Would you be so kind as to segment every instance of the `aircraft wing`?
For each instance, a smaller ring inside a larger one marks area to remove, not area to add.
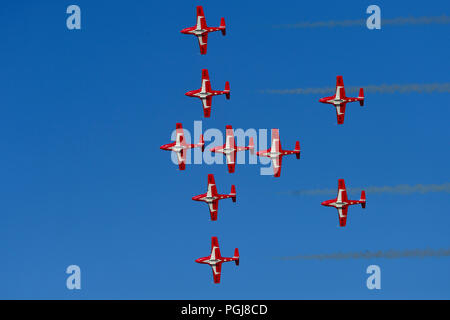
[[[282,150],[281,145],[279,134],[279,129],[272,129],[272,134],[271,148],[271,152],[279,152]]]
[[[338,95],[342,98],[343,97],[345,97],[345,92],[343,78],[342,76],[337,76],[336,81],[336,95]]]
[[[235,142],[234,133],[232,127],[229,125],[227,125],[226,128],[226,148],[230,148],[234,149],[235,147]]]
[[[343,208],[338,208],[339,219],[339,223],[341,227],[342,227],[346,226],[346,222],[347,218],[348,207],[347,206]]]
[[[347,193],[345,185],[345,183],[344,179],[339,179],[338,182],[338,194],[337,201],[339,202],[346,201],[344,202],[348,201]]]
[[[208,96],[208,97],[201,99],[202,100],[204,115],[205,118],[209,118],[211,114],[212,96]]]
[[[203,29],[203,30],[207,29],[207,26],[204,12],[202,6],[197,6],[197,29]]]
[[[183,145],[181,144],[185,143],[184,141],[184,132],[181,123],[177,123],[176,126],[176,145]]]
[[[185,170],[186,160],[186,149],[185,151],[184,149],[179,152],[176,153],[177,155],[179,167],[179,170]]]
[[[212,237],[211,240],[211,259],[221,258],[220,250],[219,246],[218,239],[217,237]]]
[[[209,82],[210,81],[209,74],[207,69],[202,69],[202,84],[206,82],[207,81]],[[211,88],[212,87],[208,88],[211,89]],[[202,89],[204,89],[203,87]]]
[[[232,128],[229,124],[226,127],[226,139],[225,148],[227,149],[231,149],[236,150],[234,133]],[[230,173],[234,172],[235,163],[236,159],[236,151],[231,153],[226,154],[226,159],[228,166],[229,171]]]
[[[207,26],[205,17],[204,12],[202,6],[197,6],[197,23],[196,28],[199,29],[203,30],[207,30]],[[207,47],[208,33],[206,32],[201,35],[197,36],[200,48],[200,53],[203,55],[207,53]]]
[[[203,33],[202,35],[198,35],[197,38],[199,43],[200,51],[201,54],[204,55],[207,53],[207,47],[208,37],[208,33]]]
[[[346,103],[342,103],[342,104],[336,106],[337,123],[339,124],[343,124],[344,122],[345,113]]]
[[[214,175],[209,173],[208,178],[207,195],[208,197],[217,196],[218,194],[215,182]]]
[[[229,173],[233,173],[235,169],[235,166],[236,152],[234,152],[226,154],[226,159],[228,167],[228,169]]]
[[[212,221],[216,221],[217,220],[218,208],[218,200],[214,200],[213,202],[209,203],[208,203],[210,214],[211,219]]]
[[[212,270],[213,274],[214,283],[220,283],[221,275],[221,268],[222,264],[221,262],[214,265],[211,265]]]
[[[280,177],[281,172],[282,158],[283,157],[279,156],[275,158],[271,158],[272,162],[272,164],[274,172],[274,177]]]

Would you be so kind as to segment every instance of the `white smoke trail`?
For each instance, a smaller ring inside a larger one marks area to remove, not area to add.
[[[428,193],[434,193],[439,192],[450,193],[450,183],[445,183],[443,184],[434,184],[422,185],[424,184],[409,185],[405,184],[393,186],[371,186],[363,188],[347,188],[347,192],[354,194],[364,190],[369,194],[382,194],[386,193],[391,194],[401,194],[406,195],[415,193],[419,193],[423,194]],[[288,192],[288,194],[293,195],[314,195],[332,195],[337,193],[337,188],[324,188],[322,189],[296,190]]]
[[[379,93],[383,94],[406,93],[432,93],[436,92],[441,93],[450,93],[450,83],[432,83],[430,84],[390,84],[372,85],[360,86],[364,89],[365,93]],[[325,87],[321,88],[306,88],[284,89],[271,89],[260,91],[263,93],[287,95],[285,94],[300,94],[304,95],[311,94],[330,94],[335,92],[335,87]],[[360,87],[346,87],[346,93],[355,93],[359,92]]]
[[[293,24],[289,24],[277,25],[273,28],[289,29],[310,28],[323,28],[346,27],[361,26],[365,26],[367,20],[363,19],[358,19],[354,20],[332,20],[328,21],[306,22],[301,22]],[[450,24],[450,19],[447,15],[443,14],[442,16],[431,16],[415,17],[411,16],[407,17],[400,17],[387,19],[383,18],[381,21],[381,26],[390,25],[395,25],[399,26],[404,25],[419,25],[442,24]]]
[[[450,249],[441,249],[437,250],[431,249],[414,249],[412,250],[404,250],[400,251],[396,250],[380,251],[370,252],[372,251],[352,252],[345,253],[337,252],[339,253],[322,254],[300,255],[295,256],[279,257],[274,258],[280,260],[335,260],[358,259],[364,259],[383,258],[387,259],[410,258],[442,257],[446,257],[450,256]]]

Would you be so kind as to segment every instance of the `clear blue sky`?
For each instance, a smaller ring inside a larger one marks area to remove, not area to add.
[[[290,190],[337,187],[337,178],[344,178],[348,187],[449,182],[449,93],[366,94],[366,107],[348,104],[345,125],[337,127],[333,108],[317,102],[319,95],[263,95],[258,90],[335,86],[335,76],[342,73],[346,86],[392,83],[441,83],[449,81],[449,25],[384,26],[379,32],[360,27],[301,29],[273,29],[273,25],[311,21],[363,19],[370,1],[284,1],[280,2],[256,1],[76,1],[2,1],[0,18],[0,298],[56,299],[367,299],[450,298],[450,258],[324,261],[279,261],[272,257],[368,250],[449,248],[449,195],[444,193],[401,195],[367,195],[367,209],[350,207],[347,228],[339,228],[336,210],[319,205],[329,197],[313,196],[298,197],[280,194]],[[284,158],[281,178],[260,175],[258,165],[238,165],[234,174],[227,173],[226,166],[188,166],[185,172],[179,172],[159,146],[168,142],[177,121],[192,130],[194,120],[203,120],[203,128],[279,128],[283,146],[291,148],[298,138],[302,145],[302,159]],[[377,1],[385,18],[405,16],[438,16],[450,13],[447,1]],[[209,68],[213,88],[221,89],[227,79],[231,85],[231,101],[215,97],[211,119],[203,119],[200,102],[183,96],[185,91],[200,87],[200,69]],[[181,29],[195,24],[195,5],[203,4],[208,24],[215,27],[224,15],[228,26],[226,38],[215,32],[209,38],[208,56],[200,56],[196,38],[180,34]],[[190,198],[205,191],[207,173],[214,173],[220,191],[228,191],[231,184],[237,185],[237,203],[221,201],[218,222],[210,222],[207,206]],[[231,255],[238,246],[242,265],[224,264],[221,285],[213,285],[210,267],[194,263],[195,259],[209,254],[211,236],[218,236],[223,255]],[[74,263],[82,269],[82,291],[67,291],[65,268]],[[66,7],[77,3],[82,9],[82,31],[69,31],[66,27]],[[372,263],[382,267],[381,291],[366,289],[366,269]]]

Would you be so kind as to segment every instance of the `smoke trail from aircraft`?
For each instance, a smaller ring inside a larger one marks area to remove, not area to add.
[[[411,185],[404,184],[393,186],[370,186],[362,188],[347,188],[347,192],[355,194],[361,191],[361,190],[365,190],[368,194],[400,194],[407,195],[415,193],[419,193],[423,194],[428,193],[434,193],[439,192],[450,193],[450,183],[445,183],[441,184],[431,184],[425,185],[421,184]],[[332,195],[337,193],[337,188],[323,188],[321,189],[312,189],[298,190],[287,192],[288,194],[293,195],[306,195],[304,196],[313,195],[311,196],[320,195]]]
[[[354,20],[332,20],[328,21],[306,22],[301,22],[293,24],[289,24],[277,25],[273,28],[291,29],[310,28],[325,28],[346,27],[361,26],[365,26],[367,20],[363,19],[358,19]],[[400,17],[388,19],[384,18],[380,21],[382,26],[389,25],[395,25],[399,26],[406,25],[419,25],[442,24],[450,24],[450,17],[444,14],[442,16],[404,17]]]
[[[398,250],[378,251],[370,252],[372,251],[351,252],[345,253],[337,252],[339,253],[322,254],[300,255],[295,256],[277,257],[274,259],[281,260],[337,260],[360,259],[364,259],[383,258],[388,259],[411,258],[441,257],[446,257],[450,256],[450,248],[446,249],[440,249],[436,250],[432,249],[422,249],[404,250],[400,251]]]
[[[347,93],[358,93],[360,88],[362,87],[366,93],[379,93],[383,94],[406,93],[432,93],[436,92],[441,93],[450,93],[450,83],[433,83],[429,84],[391,84],[369,85],[358,87],[345,87]],[[335,92],[336,88],[334,87],[324,87],[322,88],[306,88],[284,89],[271,89],[260,91],[263,93],[287,95],[288,94],[298,94],[302,95],[315,94],[331,94]]]

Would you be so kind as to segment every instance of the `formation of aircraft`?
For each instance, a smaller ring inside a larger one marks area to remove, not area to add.
[[[186,162],[186,153],[188,149],[197,148],[201,148],[203,153],[205,146],[203,136],[204,135],[200,135],[200,140],[198,144],[187,144],[185,141],[183,128],[181,123],[176,123],[176,138],[175,142],[163,145],[159,148],[163,150],[175,152],[177,156],[179,166],[179,170],[185,170]]]
[[[337,121],[338,124],[343,124],[345,115],[346,103],[359,101],[361,107],[364,105],[364,93],[363,88],[360,87],[359,96],[354,98],[350,97],[346,97],[344,85],[343,78],[342,76],[337,76],[336,83],[336,93],[332,96],[326,97],[319,99],[319,102],[328,104],[332,104],[336,109]]]
[[[209,27],[207,26],[204,12],[202,6],[197,6],[196,13],[197,11],[197,22],[195,26],[186,28],[180,31],[184,34],[191,34],[197,37],[200,48],[200,53],[204,56],[207,52],[208,34],[216,31],[220,31],[224,37],[226,34],[226,29],[225,20],[222,16],[219,27]]]
[[[286,155],[295,154],[298,160],[300,157],[300,145],[299,141],[296,141],[295,150],[282,150],[281,143],[279,135],[279,129],[272,129],[271,148],[267,150],[262,151],[258,151],[256,154],[259,156],[269,157],[271,159],[274,172],[274,177],[280,177],[281,171],[282,161],[282,157]]]
[[[235,170],[237,152],[242,151],[249,150],[253,155],[254,151],[254,142],[252,137],[250,137],[249,145],[246,147],[242,147],[236,146],[236,144],[233,130],[231,125],[226,125],[226,140],[224,145],[216,147],[210,149],[211,152],[216,153],[222,153],[225,155],[229,173],[233,173]]]
[[[233,257],[222,257],[220,251],[219,245],[217,237],[212,237],[211,244],[211,252],[210,256],[200,258],[195,260],[195,262],[203,264],[207,264],[211,266],[213,274],[214,283],[220,283],[222,263],[234,261],[237,267],[239,264],[239,258],[240,260],[238,248],[235,248],[234,255]]]
[[[219,201],[224,199],[231,198],[233,202],[236,202],[236,190],[235,185],[231,185],[231,192],[228,194],[220,194],[218,193],[213,173],[208,175],[207,192],[193,197],[191,200],[204,202],[208,204],[210,215],[212,221],[216,221],[218,212],[218,205]]]
[[[300,159],[300,142],[296,141],[294,150],[284,150],[281,145],[279,129],[271,129],[271,145],[269,149],[255,152],[257,156],[270,158],[274,173],[274,177],[280,177],[282,164],[282,157],[286,155],[295,154],[297,159]],[[224,145],[211,148],[210,153],[221,153],[225,155],[229,173],[234,173],[236,164],[237,152],[249,150],[253,155],[255,151],[254,138],[250,138],[248,146],[237,146],[232,125],[226,125],[226,139]],[[219,95],[225,95],[226,99],[230,99],[230,83],[226,81],[224,90],[212,90],[208,69],[202,69],[202,83],[200,89],[188,91],[185,95],[191,97],[199,98],[202,102],[205,119],[211,115],[212,97]],[[336,112],[338,125],[344,123],[345,112],[347,103],[359,101],[360,105],[364,106],[364,90],[360,88],[359,97],[347,97],[342,76],[336,76],[336,93],[332,96],[321,98],[319,102],[334,105]],[[205,16],[202,6],[197,6],[197,22],[195,26],[183,29],[181,33],[194,35],[198,38],[201,56],[207,53],[208,34],[219,30],[225,37],[226,33],[225,19],[221,17],[220,27],[207,27]],[[216,221],[218,216],[218,204],[220,200],[230,198],[236,203],[236,190],[235,185],[231,185],[231,193],[219,195],[213,174],[208,174],[207,192],[193,197],[192,200],[208,203],[211,221]],[[337,198],[321,202],[322,205],[337,208],[339,217],[339,225],[342,227],[346,226],[348,209],[350,205],[360,204],[364,209],[366,205],[366,195],[363,189],[360,200],[348,200],[344,179],[338,179],[338,193]],[[214,283],[220,283],[222,263],[233,261],[239,266],[239,252],[236,247],[233,257],[222,257],[220,251],[217,237],[211,237],[211,255],[198,259],[194,262],[211,265]],[[199,144],[190,144],[186,143],[181,123],[176,124],[176,141],[159,147],[164,150],[175,152],[177,156],[179,169],[185,170],[187,149],[200,148],[204,152],[205,144],[201,134]]]
[[[344,179],[338,179],[338,193],[337,198],[321,202],[323,206],[335,207],[338,211],[339,219],[339,223],[341,227],[346,226],[348,207],[351,205],[361,204],[363,210],[366,206],[366,197],[365,192],[366,191],[362,190],[360,200],[349,200],[347,194]]]
[[[209,118],[211,114],[211,110],[212,100],[213,97],[219,95],[225,95],[227,100],[231,99],[230,98],[230,85],[228,81],[226,81],[224,91],[212,90],[211,88],[211,84],[208,71],[207,69],[202,69],[202,84],[200,89],[192,90],[185,93],[185,95],[191,97],[195,97],[201,99],[203,107],[204,115],[205,118]]]

